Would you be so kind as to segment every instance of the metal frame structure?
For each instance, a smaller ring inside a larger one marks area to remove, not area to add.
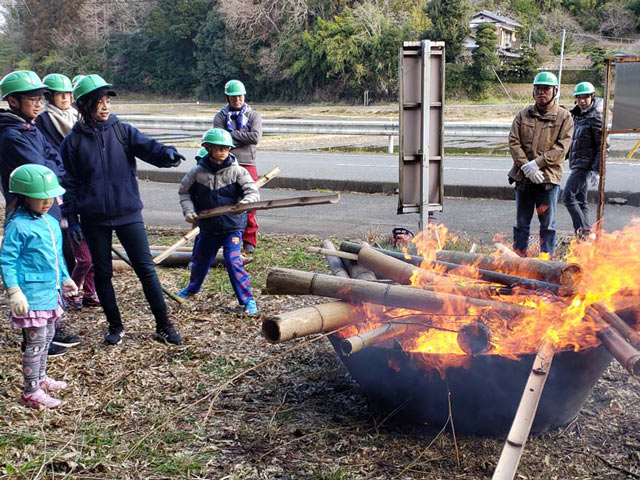
[[[604,216],[605,190],[606,163],[607,151],[607,137],[609,134],[624,133],[640,133],[640,128],[624,129],[617,129],[609,128],[609,103],[611,94],[612,74],[612,68],[614,64],[621,63],[640,63],[640,57],[620,57],[605,60],[606,70],[604,95],[603,116],[602,139],[600,155],[600,170],[599,197],[597,215],[597,229],[599,232],[602,228],[602,220]]]
[[[426,40],[418,42],[405,42],[399,51],[399,124],[400,128],[399,141],[399,183],[398,214],[419,213],[419,227],[421,231],[427,227],[429,212],[442,211],[444,195],[443,168],[444,150],[444,139],[445,43]]]

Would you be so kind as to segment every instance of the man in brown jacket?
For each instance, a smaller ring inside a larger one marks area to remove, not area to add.
[[[549,72],[540,72],[533,81],[533,95],[535,102],[518,113],[513,122],[509,137],[509,145],[514,164],[508,175],[510,184],[515,183],[516,213],[516,225],[514,229],[514,249],[520,256],[526,256],[528,246],[531,220],[535,209],[540,223],[540,251],[553,255],[556,235],[556,211],[562,177],[562,167],[570,146],[573,132],[573,121],[569,112],[557,104],[558,81],[555,75]]]

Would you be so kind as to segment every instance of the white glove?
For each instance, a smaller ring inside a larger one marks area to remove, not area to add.
[[[588,180],[591,186],[594,187],[598,185],[599,183],[600,177],[599,173],[598,173],[594,171],[590,171],[588,175]]]
[[[538,170],[528,177],[530,181],[536,184],[540,184],[544,182],[544,177],[543,173],[539,170]]]
[[[246,204],[251,203],[247,200],[243,199],[239,201],[238,204],[244,204],[242,205]]]
[[[27,313],[29,308],[28,302],[20,287],[15,285],[14,287],[10,287],[6,290],[9,296],[10,311],[15,315],[23,315]]]
[[[73,279],[69,278],[68,278],[63,281],[62,286],[63,297],[67,298],[73,296],[77,296],[78,294],[78,288]]]
[[[531,177],[536,171],[540,171],[535,159],[528,162],[521,167],[521,169],[524,175],[528,178],[533,181]]]
[[[198,215],[194,212],[190,212],[185,215],[185,221],[194,225],[198,224],[197,223]]]

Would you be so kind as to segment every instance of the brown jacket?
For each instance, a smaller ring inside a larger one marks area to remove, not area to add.
[[[527,162],[535,159],[537,164],[544,176],[544,183],[560,185],[562,178],[562,167],[570,147],[574,126],[571,114],[564,108],[556,105],[546,112],[542,113],[534,105],[530,105],[518,113],[513,122],[509,136],[509,147],[514,163],[508,175],[511,182],[523,183],[526,179],[520,168]]]

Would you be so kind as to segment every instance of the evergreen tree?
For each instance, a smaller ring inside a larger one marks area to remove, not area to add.
[[[496,28],[494,24],[490,23],[483,23],[478,26],[475,39],[477,46],[472,52],[473,62],[471,66],[472,79],[472,85],[474,92],[480,95],[484,93],[492,81],[495,77],[494,68],[498,65]]]
[[[462,52],[464,39],[472,32],[469,25],[472,12],[472,8],[469,0],[432,0],[426,5],[425,10],[432,23],[432,27],[426,32],[426,36],[433,41],[445,41],[445,53],[447,62],[453,62]]]

